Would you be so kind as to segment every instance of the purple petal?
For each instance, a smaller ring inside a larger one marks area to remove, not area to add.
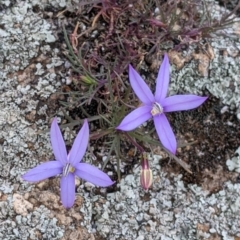
[[[174,95],[176,96],[171,96],[161,101],[161,104],[164,110],[164,112],[169,112],[186,110],[193,109],[201,105],[207,98],[208,97],[201,97],[194,95]]]
[[[146,121],[152,117],[151,112],[152,106],[148,106],[144,105],[146,106],[141,106],[134,110],[125,117],[120,124],[116,129],[126,131],[130,131],[136,128]]]
[[[170,67],[169,60],[167,54],[166,55],[165,53],[164,58],[158,73],[157,80],[155,96],[156,101],[159,102],[166,97],[168,90],[169,83],[170,77]]]
[[[175,155],[177,147],[176,139],[173,132],[168,120],[164,113],[153,117],[154,122],[156,130],[160,140],[164,147],[165,147]]]
[[[23,179],[30,182],[35,182],[40,181],[46,179],[50,177],[56,176],[56,175],[61,173],[63,168],[61,163],[58,161],[48,161],[50,162],[43,163],[32,169],[22,176]]]
[[[74,142],[71,150],[69,154],[69,162],[70,162],[72,166],[74,166],[79,162],[81,161],[86,151],[89,139],[89,126],[87,120],[84,120],[84,123],[76,138]]]
[[[60,129],[58,125],[57,120],[58,119],[54,118],[51,125],[50,135],[51,139],[51,142],[53,150],[56,160],[61,162],[63,166],[64,166],[67,161],[67,153],[65,145]]]
[[[131,65],[129,65],[129,77],[131,85],[135,93],[142,102],[146,104],[153,103],[154,101],[154,97],[150,89],[143,79],[141,77]]]
[[[67,174],[69,175],[63,176],[62,176],[60,184],[61,188],[61,199],[62,203],[65,208],[70,208],[73,206],[75,199],[75,178],[74,174],[70,173]]]
[[[103,187],[106,187],[111,185],[114,184],[114,183],[107,174],[95,167],[89,164],[85,163],[79,163],[74,167],[76,168],[75,173],[78,177],[85,180],[86,181],[90,182],[95,185]]]

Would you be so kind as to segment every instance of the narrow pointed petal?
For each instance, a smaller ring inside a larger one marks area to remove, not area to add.
[[[89,164],[85,163],[79,163],[74,167],[76,168],[75,173],[78,177],[93,184],[97,186],[104,187],[110,186],[110,185],[114,184],[114,183],[107,174],[95,167]]]
[[[141,77],[134,68],[130,65],[129,66],[129,77],[131,85],[135,93],[142,102],[146,104],[153,103],[154,101],[154,97],[150,89],[143,79]]]
[[[167,96],[168,89],[170,77],[170,67],[169,60],[167,54],[166,55],[165,53],[164,58],[158,73],[157,80],[155,96],[156,101],[159,102]]]
[[[176,139],[173,132],[168,120],[164,113],[153,117],[154,122],[156,130],[160,140],[164,147],[168,149],[170,151],[175,155],[177,147],[177,144]]]
[[[52,122],[51,127],[50,134],[52,147],[53,149],[54,155],[57,161],[60,161],[64,166],[67,161],[67,153],[65,145],[60,129],[58,125],[57,120],[55,117]]]
[[[126,131],[130,131],[136,128],[146,121],[152,117],[151,112],[152,106],[141,106],[134,110],[125,117],[120,124],[116,129]]]
[[[164,110],[164,112],[170,112],[177,111],[188,110],[193,109],[201,105],[205,100],[206,102],[207,97],[202,97],[195,95],[174,95],[176,96],[171,96],[163,100],[162,100],[161,104]]]
[[[22,176],[23,179],[30,182],[35,182],[40,181],[46,179],[50,177],[56,176],[56,175],[61,173],[63,168],[61,163],[58,161],[48,161],[50,162],[43,163],[32,169]]]
[[[74,174],[70,173],[66,176],[62,176],[60,184],[61,190],[61,199],[62,203],[65,208],[71,208],[73,206],[75,199],[75,179]]]
[[[69,162],[70,162],[72,166],[74,166],[79,162],[81,161],[86,151],[89,139],[89,126],[87,120],[84,120],[84,123],[76,138],[74,142],[71,150],[69,154]]]

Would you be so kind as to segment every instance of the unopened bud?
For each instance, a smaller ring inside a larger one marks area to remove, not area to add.
[[[90,77],[89,75],[85,76],[81,75],[83,76],[80,76],[81,81],[87,85],[96,85],[97,84],[96,80]]]
[[[140,173],[140,182],[142,187],[146,190],[148,190],[151,186],[153,182],[152,170],[150,169],[146,153],[143,153],[143,155],[141,163],[142,169]]]

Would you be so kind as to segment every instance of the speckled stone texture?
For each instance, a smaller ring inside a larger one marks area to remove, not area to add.
[[[75,239],[82,240],[91,239],[154,240],[158,239],[165,240],[177,239],[186,240],[204,239],[215,240],[219,239],[230,240],[240,239],[240,183],[225,182],[223,190],[210,194],[197,185],[184,185],[180,175],[167,175],[159,166],[160,156],[150,156],[154,179],[153,187],[147,193],[139,187],[139,166],[133,166],[133,173],[123,178],[118,184],[119,190],[113,193],[106,193],[106,189],[100,189],[98,194],[94,194],[95,187],[88,183],[83,183],[76,179],[76,199],[74,207],[68,211],[62,207],[59,196],[59,178],[50,179],[36,184],[25,183],[20,176],[31,168],[43,162],[53,158],[52,152],[49,140],[49,124],[55,112],[49,109],[49,105],[53,109],[58,95],[56,94],[63,82],[67,82],[67,77],[69,65],[63,57],[58,46],[57,26],[49,19],[44,18],[41,9],[48,6],[60,11],[65,7],[73,10],[78,1],[56,1],[40,0],[15,1],[1,0],[0,8],[0,147],[0,239],[8,240],[47,239]],[[240,24],[235,24],[233,28],[224,30],[228,38],[220,35],[202,44],[202,49],[197,53],[190,48],[181,55],[169,50],[169,56],[172,63],[170,94],[181,91],[199,94],[206,88],[212,95],[219,98],[226,106],[226,111],[230,110],[240,118],[240,79],[239,55],[240,43]],[[239,172],[239,149],[235,157],[228,160],[227,164],[230,170]],[[65,128],[64,136],[67,141],[71,141],[74,136],[69,130]],[[223,11],[212,1],[207,1],[212,4],[216,15]],[[93,162],[89,153],[83,161]],[[64,115],[60,112],[58,121],[63,121]],[[35,11],[36,5],[40,10]]]

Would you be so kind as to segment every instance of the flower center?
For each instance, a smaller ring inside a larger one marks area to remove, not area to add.
[[[64,166],[63,171],[63,176],[67,176],[69,172],[73,173],[75,170],[75,168],[70,165],[72,164],[68,163]]]
[[[153,105],[151,112],[152,116],[153,116],[163,113],[163,107],[158,103],[156,101]]]

